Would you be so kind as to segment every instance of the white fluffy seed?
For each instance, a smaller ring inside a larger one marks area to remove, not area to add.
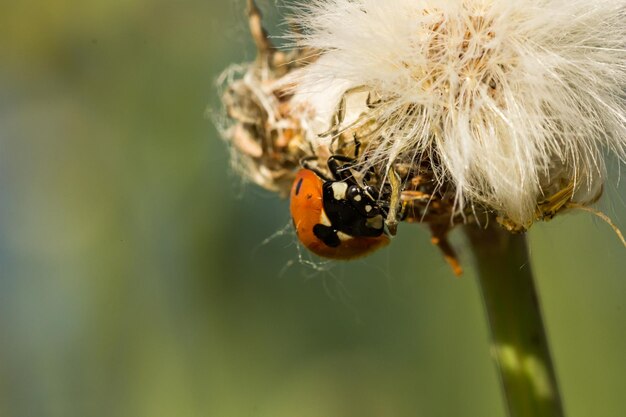
[[[297,85],[293,102],[301,104],[309,141],[319,143],[319,133],[327,129],[341,97],[350,89],[364,88],[382,100],[366,117],[382,125],[367,163],[386,166],[397,160],[409,160],[426,156],[435,157],[437,178],[456,185],[458,207],[473,202],[484,204],[522,224],[532,220],[539,201],[568,181],[576,184],[576,198],[582,202],[593,199],[602,185],[605,173],[604,150],[609,148],[623,160],[626,153],[626,107],[624,97],[626,86],[626,0],[322,0],[304,6],[294,19],[301,27],[301,35],[292,35],[297,44],[321,51],[320,59],[293,75]]]

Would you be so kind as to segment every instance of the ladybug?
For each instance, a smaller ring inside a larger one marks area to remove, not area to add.
[[[389,238],[385,232],[385,221],[386,209],[377,203],[378,190],[371,186],[359,184],[351,173],[352,159],[338,154],[328,158],[327,164],[332,178],[327,177],[316,169],[304,166],[297,174],[290,193],[290,210],[295,230],[300,242],[313,253],[326,258],[348,260],[364,256],[389,243]]]

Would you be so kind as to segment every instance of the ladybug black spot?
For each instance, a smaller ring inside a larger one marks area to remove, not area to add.
[[[297,184],[295,190],[295,195],[298,196],[300,192],[302,185],[303,181],[303,177],[302,179],[301,177]]]
[[[336,231],[332,228],[321,224],[316,224],[313,229],[314,235],[323,242],[327,246],[335,248],[340,246],[341,242],[338,236]]]

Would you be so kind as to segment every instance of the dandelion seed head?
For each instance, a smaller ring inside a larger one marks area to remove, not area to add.
[[[596,199],[604,181],[606,149],[615,153],[623,160],[626,155],[626,0],[518,0],[330,0],[322,0],[303,6],[293,18],[301,30],[291,38],[301,47],[319,51],[319,59],[289,75],[294,85],[292,104],[301,110],[302,123],[309,141],[317,145],[329,140],[318,135],[330,127],[335,110],[346,93],[356,89],[366,90],[377,104],[357,111],[353,121],[377,124],[376,135],[369,140],[366,166],[390,166],[393,162],[430,158],[438,181],[454,184],[459,208],[478,202],[520,224],[531,223],[539,201],[572,182],[576,185],[574,198],[583,203]]]

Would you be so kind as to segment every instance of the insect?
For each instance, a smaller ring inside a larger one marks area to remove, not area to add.
[[[290,195],[290,210],[297,236],[302,244],[317,255],[328,258],[348,260],[364,256],[388,244],[390,239],[385,232],[385,219],[388,209],[382,204],[377,203],[378,189],[367,184],[368,174],[358,181],[352,171],[354,159],[339,155],[332,155],[327,162],[330,178],[315,168],[305,166],[297,173]]]

